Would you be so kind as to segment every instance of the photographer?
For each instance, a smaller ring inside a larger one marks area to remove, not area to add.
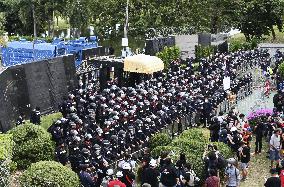
[[[190,164],[186,163],[184,169],[184,174],[180,177],[182,178],[181,181],[181,185],[179,186],[186,187],[190,187],[199,186],[199,182],[200,180],[196,175]]]
[[[213,146],[212,145],[208,145],[208,147],[206,151],[205,151],[203,155],[203,159],[205,163],[205,167],[207,172],[207,177],[208,175],[209,170],[213,170],[218,171],[218,159],[215,151],[214,150]],[[209,154],[208,152],[209,150]]]

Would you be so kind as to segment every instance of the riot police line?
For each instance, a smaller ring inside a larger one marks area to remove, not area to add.
[[[230,54],[218,54],[206,59],[201,59],[198,69],[194,73],[193,66],[194,59],[180,60],[173,62],[167,71],[156,73],[151,79],[145,80],[134,87],[118,87],[115,79],[109,82],[106,88],[101,91],[98,89],[99,85],[98,75],[93,70],[83,79],[79,81],[78,89],[70,93],[60,104],[60,108],[63,118],[55,122],[49,129],[57,145],[56,152],[57,160],[65,165],[69,162],[73,170],[78,173],[92,167],[92,174],[97,176],[96,184],[100,184],[110,164],[115,168],[115,163],[126,155],[131,154],[138,158],[148,145],[148,141],[152,134],[159,132],[168,132],[172,137],[180,133],[185,129],[201,125],[207,126],[212,116],[219,112],[227,112],[238,100],[251,93],[253,75],[239,72],[249,68],[241,67],[246,66],[252,69],[263,62],[269,62],[269,56],[266,51],[241,51]],[[224,91],[222,84],[224,76],[229,76],[231,80],[231,86],[228,92]],[[61,150],[69,150],[65,152]]]

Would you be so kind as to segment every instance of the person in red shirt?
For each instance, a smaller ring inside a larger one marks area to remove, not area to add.
[[[216,170],[212,169],[210,169],[209,172],[209,176],[206,180],[205,183],[205,187],[220,187],[220,179],[221,178],[217,177],[217,173]]]
[[[281,183],[281,187],[284,187],[284,160],[281,160],[280,164],[279,162],[279,168],[281,168],[280,175],[279,176]]]
[[[268,80],[265,81],[264,89],[266,97],[269,97],[270,91],[270,81]]]
[[[280,177],[279,175],[280,178],[281,184],[282,187],[284,186],[284,169],[282,169],[280,173]]]
[[[250,146],[250,142],[252,138],[251,135],[252,137],[252,133],[247,129],[243,129],[243,140],[248,146],[249,148]]]
[[[116,174],[116,179],[112,180],[108,183],[107,187],[126,187],[126,186],[125,184],[121,182],[121,178],[123,177],[123,173],[120,171],[119,170]]]

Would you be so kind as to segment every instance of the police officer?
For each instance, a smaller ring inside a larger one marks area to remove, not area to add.
[[[62,165],[66,165],[68,162],[68,154],[67,149],[64,143],[61,143],[56,149],[55,153],[56,157],[56,161],[60,162]]]
[[[30,118],[30,122],[37,125],[40,125],[41,121],[40,117],[41,118],[40,108],[38,107],[37,107],[33,110],[32,110]]]

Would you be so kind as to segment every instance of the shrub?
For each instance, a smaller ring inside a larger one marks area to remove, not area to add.
[[[266,118],[268,114],[269,115],[271,116],[273,112],[273,110],[271,109],[260,109],[254,112],[249,113],[248,118],[248,119],[251,129],[255,129],[254,128],[257,124],[258,123],[261,121],[262,121],[263,116],[264,117]]]
[[[34,163],[26,170],[20,178],[20,182],[21,186],[26,187],[42,187],[46,186],[71,187],[78,187],[80,186],[80,182],[79,178],[75,172],[74,172],[69,168],[57,162],[53,161],[39,161],[41,162]]]
[[[183,132],[182,133],[179,137],[179,139],[195,140],[196,141],[205,142],[203,143],[209,142],[210,134],[205,131],[203,130],[205,129],[192,128],[194,129],[190,129]]]
[[[33,163],[43,160],[52,160],[54,157],[54,151],[55,147],[54,143],[51,139],[51,137],[49,133],[44,129],[42,127],[31,124],[24,124],[26,125],[21,125],[10,130],[9,133],[13,135],[13,140],[15,143],[14,149],[13,160],[17,163],[17,167],[20,169],[24,169],[28,167]]]
[[[0,177],[0,186],[4,186],[3,187],[9,186],[10,178],[11,174],[11,162],[13,146],[14,144],[12,140],[12,136],[8,134],[0,134]]]
[[[173,160],[177,160],[179,157],[179,153],[180,155],[181,149],[179,147],[169,146],[158,146],[151,151],[151,155],[156,158],[157,158],[164,152],[169,153],[173,159]]]
[[[278,70],[278,71],[282,79],[284,79],[284,62],[283,62],[279,65]]]
[[[165,69],[169,69],[167,68],[169,67],[171,62],[180,58],[181,52],[179,48],[175,46],[173,47],[165,47],[162,51],[157,53],[156,56],[160,58],[164,62],[165,68]]]
[[[60,118],[62,118],[62,114],[59,112],[57,113],[55,113],[44,116],[41,117],[41,124],[40,124],[43,128],[47,130],[53,123],[54,122],[58,120]]]
[[[260,40],[256,38],[254,38],[249,41],[233,40],[230,42],[230,44],[229,48],[230,52],[235,52],[239,50],[252,50],[256,48],[257,48],[257,47],[260,42]]]
[[[196,59],[199,59],[209,57],[209,56],[214,54],[216,50],[217,49],[213,46],[206,46],[199,45],[195,46],[195,53]]]
[[[155,148],[152,149],[151,154],[154,157],[158,157],[164,152],[169,153],[169,155],[174,162],[178,160],[181,152],[185,154],[187,160],[192,166],[198,177],[203,181],[205,180],[206,174],[205,168],[205,164],[202,157],[204,152],[207,148],[208,144],[212,144],[209,140],[210,134],[209,130],[194,128],[185,131],[179,136],[172,141],[171,143],[166,146],[161,146],[163,145],[158,146],[158,144],[163,144],[163,141],[155,142]],[[234,156],[234,155],[230,148],[224,143],[217,142],[213,144],[217,146],[220,152],[225,158],[229,158]],[[160,134],[156,134],[157,137],[163,136]],[[164,138],[157,138],[158,140],[162,140]]]
[[[170,142],[171,144],[171,139],[169,135],[165,133],[158,133],[154,135],[150,138],[149,142],[149,146],[151,150],[157,147],[158,146],[165,146],[169,144]]]

